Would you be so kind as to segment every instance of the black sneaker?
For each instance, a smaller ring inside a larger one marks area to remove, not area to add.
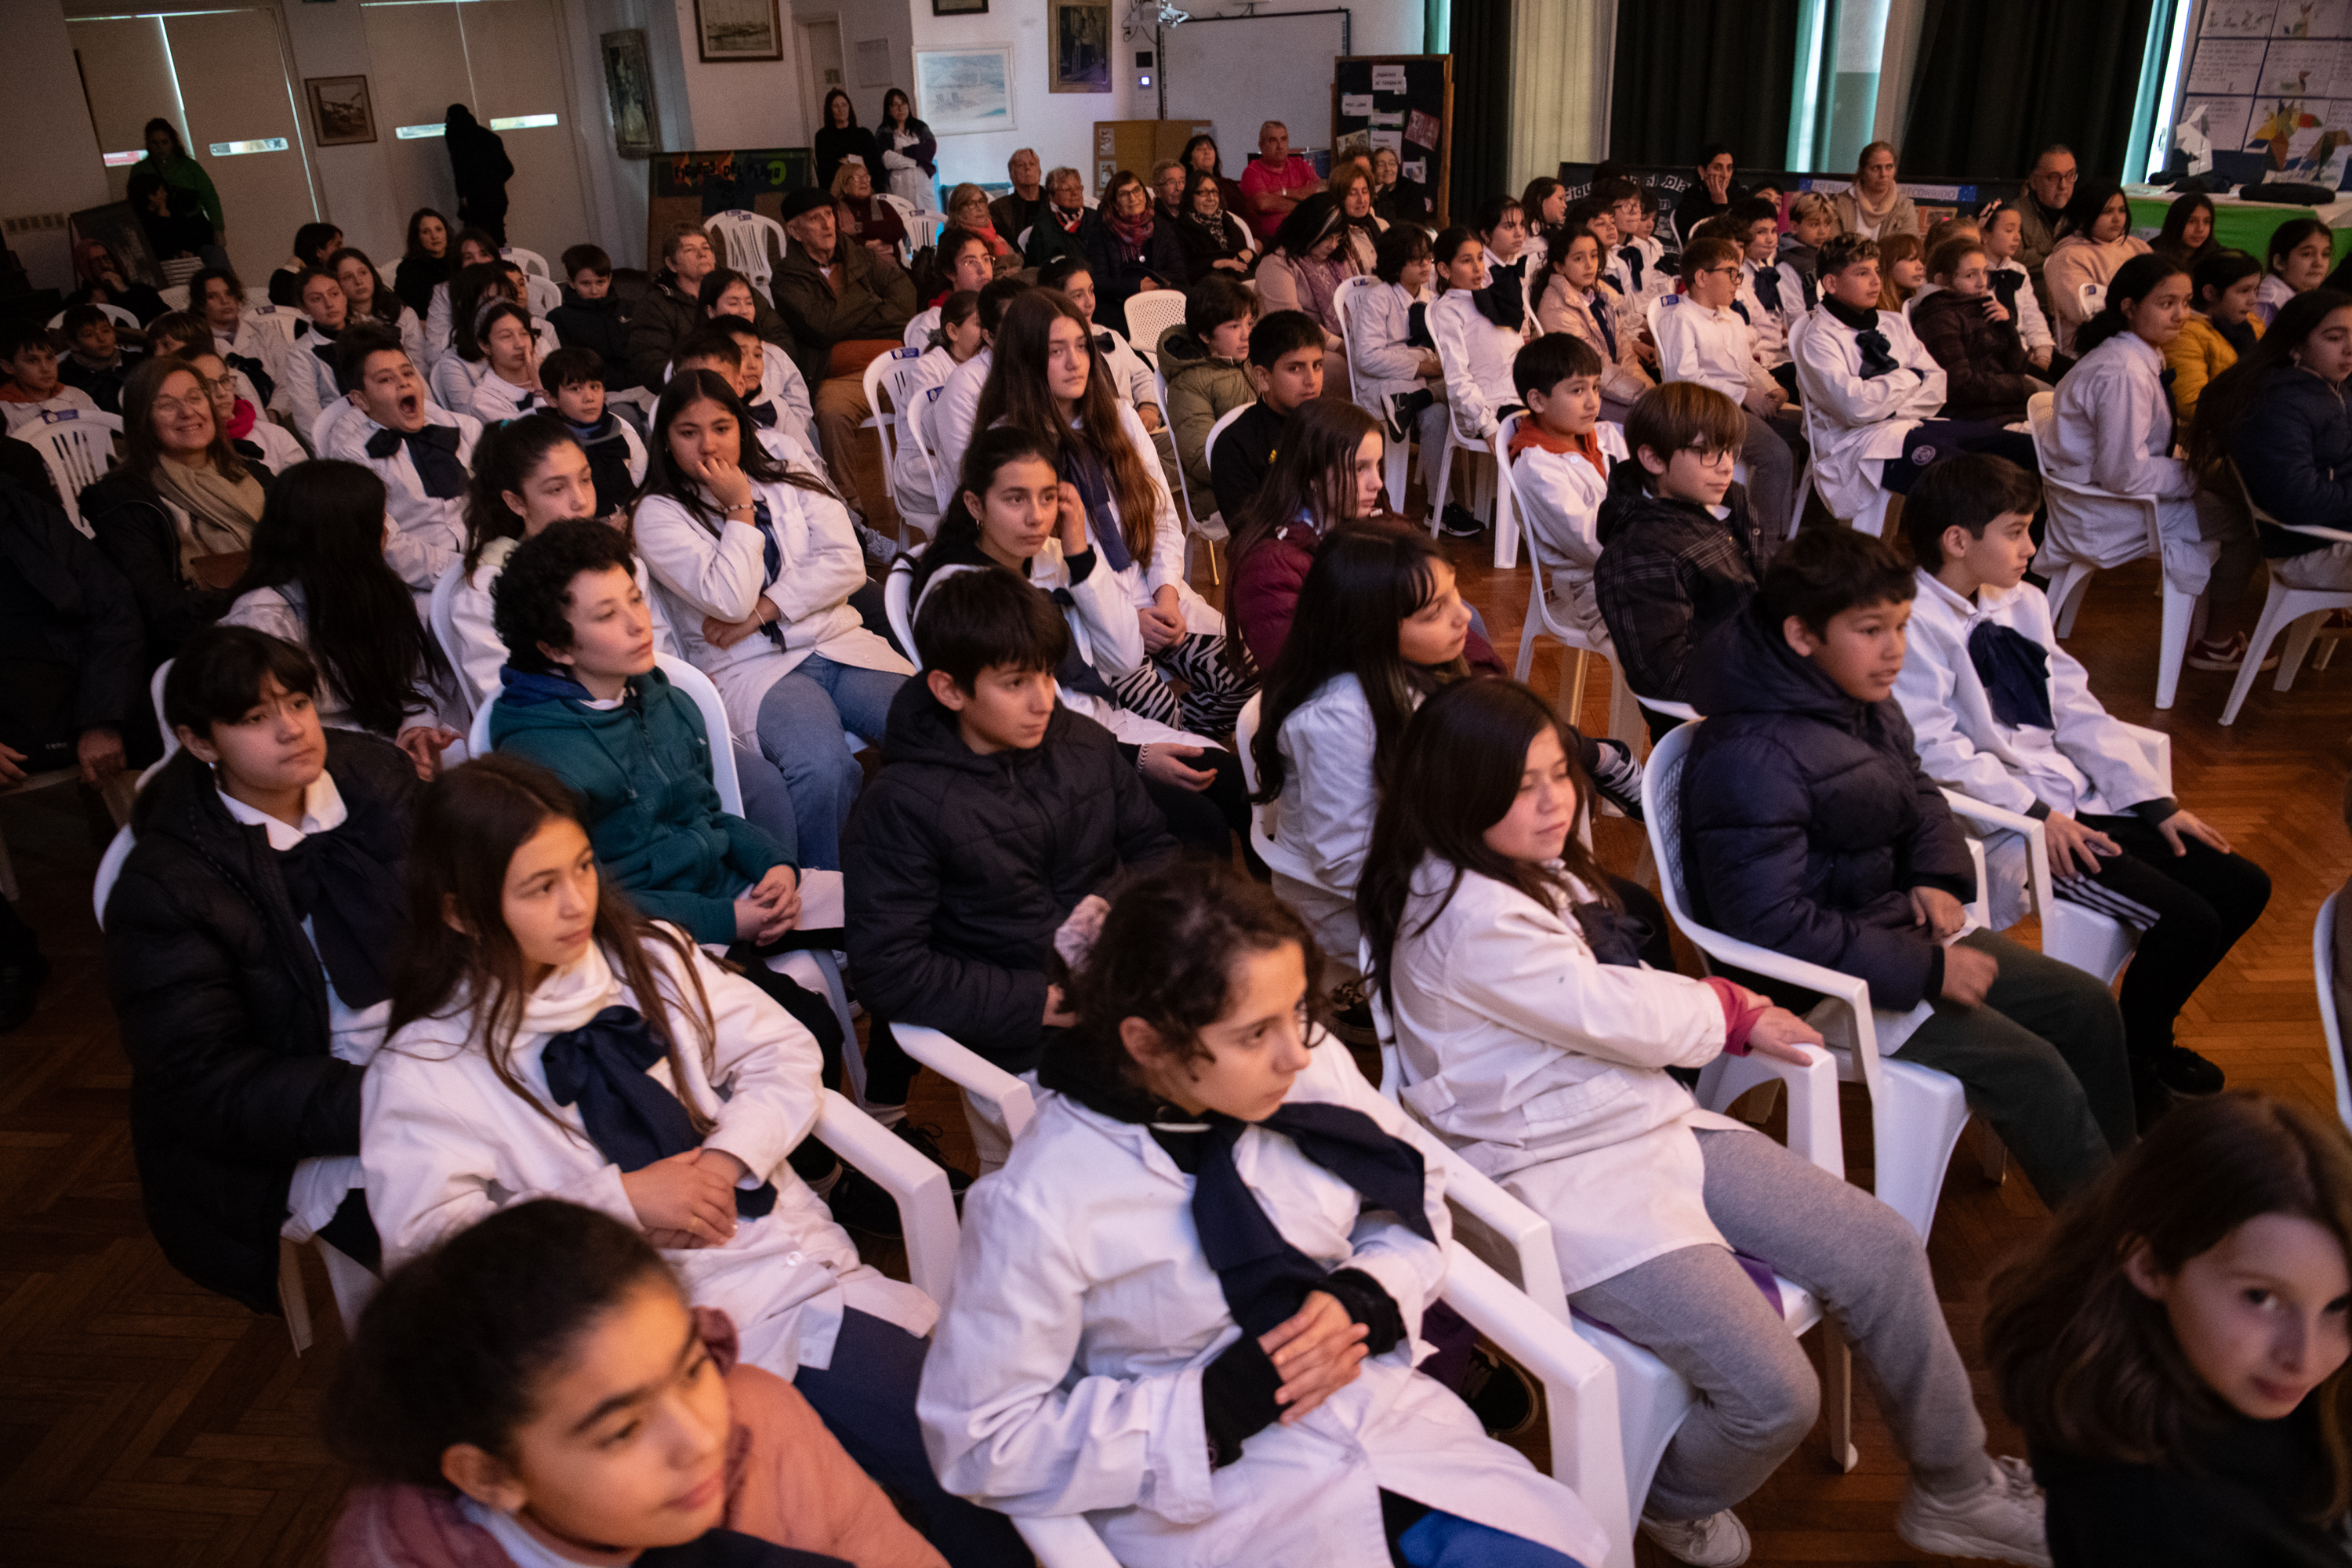
[[[1501,1439],[1523,1435],[1534,1427],[1539,1409],[1537,1387],[1522,1369],[1481,1343],[1472,1351],[1470,1365],[1458,1391],[1491,1437]]]
[[[968,1173],[951,1164],[935,1141],[940,1130],[936,1126],[918,1124],[903,1119],[889,1129],[895,1135],[925,1158],[947,1172],[952,1194],[960,1200],[972,1179]]]
[[[35,1010],[40,987],[51,971],[47,960],[37,950],[0,965],[0,1033],[7,1032],[23,1024]]]
[[[1411,392],[1393,394],[1387,399],[1386,433],[1391,443],[1403,442],[1408,438],[1419,415],[1433,404],[1433,394],[1425,386]]]
[[[2147,1063],[2155,1077],[2174,1094],[2202,1097],[2221,1092],[2227,1082],[2222,1069],[2192,1049],[2176,1045],[2153,1054]]]
[[[1438,531],[1444,537],[1461,539],[1477,538],[1486,531],[1486,524],[1475,513],[1456,503],[1449,501],[1445,504],[1440,520]]]
[[[824,1199],[835,1220],[848,1229],[878,1239],[902,1239],[903,1228],[898,1206],[890,1194],[856,1170],[844,1165],[840,1178]]]

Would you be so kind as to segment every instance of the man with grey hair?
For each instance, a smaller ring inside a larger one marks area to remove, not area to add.
[[[1044,182],[1047,201],[1034,221],[1024,254],[1027,266],[1040,268],[1065,253],[1089,264],[1105,245],[1101,219],[1097,212],[1085,205],[1085,179],[1078,170],[1062,165],[1052,170]]]
[[[1013,187],[1011,193],[992,201],[988,206],[994,229],[1009,245],[1018,243],[1018,237],[1044,217],[1046,200],[1043,188],[1041,159],[1035,150],[1024,147],[1014,152],[1008,161],[1008,176]]]
[[[2027,178],[2028,189],[2014,201],[2022,224],[2019,247],[2013,258],[2025,266],[2045,315],[2050,310],[2049,293],[2042,273],[2044,260],[2058,240],[2056,231],[2065,208],[2074,195],[2079,171],[2074,154],[2063,144],[2053,144],[2040,154]]]

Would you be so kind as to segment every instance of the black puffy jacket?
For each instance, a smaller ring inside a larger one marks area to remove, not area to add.
[[[1035,1065],[1047,989],[1046,964],[1053,934],[1075,906],[1123,867],[1139,868],[1172,858],[1178,848],[1135,766],[1124,760],[1108,731],[1057,705],[1042,744],[1031,750],[977,754],[961,740],[956,716],[917,680],[907,682],[892,703],[878,773],[860,795],[842,837],[851,984],[877,1017],[940,1028],[978,1053],[1017,1073]]]
[[[1916,923],[1908,895],[1913,887],[1937,888],[1965,900],[1975,896],[1973,861],[1940,792],[1918,765],[1913,731],[1893,697],[1868,705],[1848,696],[1750,613],[1742,613],[1710,636],[1692,659],[1691,697],[1706,720],[1697,726],[1681,783],[1685,875],[1696,918],[1727,935],[1869,982],[1875,1007],[1905,1011],[1942,990],[1942,951]]]
[[[132,1073],[131,1133],[149,1224],[171,1263],[194,1280],[264,1313],[276,1313],[278,1238],[295,1163],[308,1157],[358,1152],[362,1069],[330,1055],[328,988],[320,963],[293,910],[265,832],[230,816],[207,770],[184,749],[142,787],[133,814],[134,846],[106,906],[105,949],[109,986]],[[352,816],[387,814],[399,824],[404,851],[421,785],[410,758],[389,742],[357,731],[327,729],[327,767]]]

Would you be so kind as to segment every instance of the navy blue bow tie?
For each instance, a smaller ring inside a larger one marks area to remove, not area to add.
[[[404,443],[427,496],[436,499],[454,499],[465,495],[468,486],[468,472],[457,455],[459,433],[456,427],[427,423],[413,433],[381,428],[366,441],[365,450],[370,457],[383,460],[394,458]]]
[[[746,404],[746,414],[755,427],[763,430],[775,428],[778,417],[778,406],[772,401]]]
[[[1644,258],[1640,247],[1634,244],[1628,244],[1622,247],[1617,255],[1628,265],[1631,291],[1638,293],[1641,289]]]
[[[1972,665],[1986,690],[1989,704],[1997,721],[2011,728],[2031,726],[2054,731],[2053,712],[2049,691],[2049,655],[2044,646],[2010,627],[1986,618],[1978,622],[1969,634],[1968,648]]]
[[[1780,281],[1777,266],[1759,265],[1753,274],[1753,287],[1759,302],[1776,313],[1781,310]]]

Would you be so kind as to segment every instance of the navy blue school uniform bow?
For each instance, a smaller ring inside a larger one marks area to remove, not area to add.
[[[2055,729],[2048,688],[2049,656],[2042,645],[2010,627],[1990,620],[1979,620],[1968,636],[1968,648],[1971,663],[1986,690],[1996,721],[2011,728],[2025,726]]]
[[[1060,479],[1072,484],[1080,495],[1087,519],[1089,532],[1107,566],[1115,574],[1126,572],[1133,560],[1109,493],[1108,476],[1101,464],[1088,453],[1066,451],[1057,466]]]
[[[1758,266],[1752,277],[1754,291],[1760,303],[1776,313],[1781,310],[1780,279],[1777,266]]]
[[[465,495],[468,486],[467,471],[458,458],[459,432],[454,427],[428,423],[412,433],[381,428],[366,441],[366,455],[378,459],[392,459],[404,443],[426,495],[435,499],[453,499]]]
[[[1233,1151],[1247,1123],[1216,1113],[1208,1113],[1191,1210],[1207,1262],[1217,1272],[1230,1311],[1245,1334],[1262,1335],[1297,1313],[1307,1294],[1321,1286],[1328,1271],[1286,1239],[1238,1173]],[[1424,1208],[1425,1168],[1420,1150],[1387,1133],[1365,1113],[1337,1104],[1305,1102],[1285,1105],[1256,1126],[1288,1137],[1305,1156],[1362,1194],[1368,1208],[1388,1210],[1424,1240],[1436,1241]]]
[[[599,1152],[626,1173],[702,1145],[688,1110],[678,1098],[647,1073],[667,1052],[635,1009],[616,1005],[603,1009],[584,1026],[551,1036],[542,1049],[542,1062],[551,1095],[558,1106],[578,1105],[583,1127]],[[739,1217],[760,1218],[772,1211],[777,1196],[772,1182],[753,1189],[735,1188],[735,1207]]]
[[[1627,263],[1631,292],[1641,292],[1644,256],[1638,244],[1627,244],[1622,247],[1618,253],[1619,258]]]
[[[772,401],[746,404],[747,416],[757,429],[772,429],[776,426],[778,416],[778,406]]]

